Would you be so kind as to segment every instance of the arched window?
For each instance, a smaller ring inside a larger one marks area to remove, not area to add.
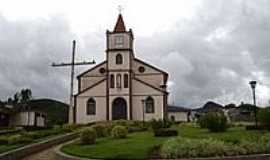
[[[94,99],[92,98],[90,98],[87,102],[87,107],[86,105],[87,109],[86,107],[87,113],[87,115],[95,115],[96,113],[96,103]]]
[[[114,88],[115,84],[114,75],[112,73],[110,76],[110,88]]]
[[[154,113],[154,99],[152,97],[148,97],[145,101],[146,111],[146,113]]]
[[[117,88],[121,88],[121,74],[117,74],[116,78],[117,84],[116,88],[117,86]]]
[[[116,57],[116,64],[122,64],[123,62],[123,58],[121,54],[117,54]]]
[[[124,88],[128,88],[128,74],[124,74]]]

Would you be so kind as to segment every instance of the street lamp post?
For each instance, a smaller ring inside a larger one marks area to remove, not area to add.
[[[142,110],[143,122],[143,126],[145,122],[145,99],[140,100],[142,101]]]
[[[253,99],[254,109],[255,123],[256,128],[257,126],[257,113],[256,100],[256,96],[255,92],[256,84],[258,82],[254,81],[250,81],[249,83],[251,87],[253,95]]]

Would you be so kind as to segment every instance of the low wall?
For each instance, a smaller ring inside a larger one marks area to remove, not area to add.
[[[243,155],[235,156],[221,157],[217,157],[201,158],[191,158],[177,159],[180,160],[270,160],[270,154],[257,154],[255,155]],[[159,158],[155,158],[153,157],[152,159],[166,160],[167,159]]]
[[[90,160],[86,158],[81,158],[69,155],[62,152],[61,151],[62,146],[72,143],[77,140],[73,140],[75,141],[72,141],[62,144],[55,148],[54,152],[54,156],[56,160]]]
[[[24,157],[35,153],[51,147],[52,146],[60,144],[71,140],[77,137],[79,135],[76,133],[67,133],[69,134],[61,135],[57,136],[40,142],[32,144],[13,150],[0,154],[0,160],[16,160],[20,159]]]
[[[226,157],[218,157],[200,158],[194,158],[178,159],[179,160],[270,160],[270,154],[259,154],[255,155],[246,155]],[[72,156],[65,153],[61,152],[61,150],[60,150],[63,145],[66,145],[75,141],[72,141],[61,145],[56,148],[54,152],[56,160],[89,160],[91,159],[76,157],[77,156]],[[148,159],[150,159],[157,160],[155,159],[162,160],[168,160],[166,159],[165,159],[157,157],[153,157]]]

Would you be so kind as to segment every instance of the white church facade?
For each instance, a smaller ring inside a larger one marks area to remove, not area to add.
[[[114,30],[106,32],[106,60],[86,71],[82,73],[78,76],[78,92],[74,98],[74,103],[73,118],[75,123],[82,124],[98,121],[117,120],[121,119],[132,120],[143,120],[147,121],[153,119],[163,119],[167,113],[167,100],[168,96],[167,87],[168,74],[164,71],[153,66],[135,57],[133,46],[134,40],[133,33],[131,29],[127,31],[121,14],[119,14]]]

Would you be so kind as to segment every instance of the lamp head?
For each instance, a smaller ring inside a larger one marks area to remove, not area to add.
[[[255,89],[256,85],[257,82],[255,81],[250,81],[249,83],[252,89]]]

